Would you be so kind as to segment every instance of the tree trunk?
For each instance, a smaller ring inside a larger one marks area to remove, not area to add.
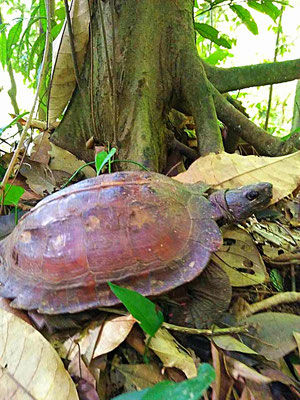
[[[86,142],[92,135],[96,143],[117,148],[119,158],[141,163],[152,170],[161,172],[165,168],[169,134],[166,125],[169,111],[174,108],[194,117],[196,129],[199,155],[223,151],[223,145],[217,117],[226,124],[235,135],[241,136],[265,155],[275,155],[286,154],[295,150],[295,138],[285,142],[270,136],[251,122],[237,110],[218,92],[219,86],[226,88],[220,81],[220,76],[225,74],[226,70],[209,66],[200,59],[196,49],[193,19],[193,0],[97,0],[92,10],[90,48],[82,73],[80,88],[76,89],[61,124],[52,136],[52,140],[58,145],[67,149],[82,159],[89,160],[93,159],[93,152],[85,147]],[[228,70],[231,82],[239,82],[244,87],[250,82],[255,82],[254,66]],[[280,65],[281,72],[293,79],[299,75],[299,60]],[[119,168],[134,169],[133,164],[121,164]],[[240,79],[243,71],[245,79]],[[274,79],[279,79],[276,73]]]
[[[193,14],[193,0],[138,0],[114,1],[114,7],[110,1],[99,1],[93,12],[92,25],[91,56],[86,59],[83,75],[86,86],[76,90],[63,120],[52,138],[55,143],[66,148],[81,158],[91,158],[84,146],[86,141],[92,135],[98,144],[116,146],[118,150],[118,158],[140,162],[152,170],[161,171],[165,165],[167,144],[166,125],[167,115],[171,108],[184,103],[184,108],[194,115],[198,133],[200,154],[205,154],[212,151],[217,152],[223,149],[221,136],[211,93],[203,67],[198,56],[194,41]]]

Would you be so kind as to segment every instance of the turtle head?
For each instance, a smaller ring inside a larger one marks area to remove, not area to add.
[[[272,184],[264,182],[240,187],[240,188],[222,191],[218,191],[212,194],[209,198],[216,211],[216,218],[221,218],[223,217],[229,220],[241,221],[253,214],[254,212],[262,209],[268,206],[272,197]]]

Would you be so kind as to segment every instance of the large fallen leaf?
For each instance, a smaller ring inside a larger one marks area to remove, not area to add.
[[[113,350],[121,344],[127,337],[136,321],[130,314],[126,316],[114,317],[110,318],[103,323],[97,321],[93,322],[79,335],[77,334],[73,337],[68,339],[64,344],[65,353],[64,351],[60,352],[62,356],[66,356],[70,360],[77,356],[78,350],[78,345],[80,348],[80,354],[84,356],[88,363],[94,358],[107,353]]]
[[[257,354],[256,352],[247,346],[237,339],[229,335],[219,335],[221,336],[216,336],[212,339],[216,345],[224,350],[240,352],[250,354]]]
[[[254,369],[239,361],[235,359],[228,356],[225,356],[226,364],[227,369],[232,377],[236,380],[240,379],[241,378],[248,379],[255,382],[262,383],[269,383],[273,380],[272,379],[261,374]]]
[[[149,348],[153,350],[157,356],[162,360],[164,367],[175,367],[183,371],[188,378],[192,378],[197,376],[197,370],[194,361],[190,355],[175,339],[166,329],[160,328],[156,333],[154,337],[152,337],[149,344]]]
[[[223,240],[223,244],[220,249],[212,256],[212,260],[224,270],[229,277],[232,286],[245,286],[261,284],[266,280],[267,272],[264,263],[260,254],[256,247],[250,234],[240,228],[232,227],[222,228]]]
[[[271,360],[278,360],[297,348],[297,343],[293,334],[300,331],[300,316],[286,313],[266,312],[251,316],[239,322],[242,324],[253,324],[255,327],[255,331],[250,334],[252,335],[245,335],[241,334],[242,339],[244,344],[250,347],[258,353]]]
[[[49,103],[49,122],[51,123],[59,117],[67,104],[76,86],[76,79],[75,75],[68,29],[66,22],[60,34],[55,40],[53,46],[53,71],[51,81]],[[79,71],[81,70],[85,57],[89,36],[89,25],[90,19],[89,2],[85,0],[73,0],[71,5],[70,12],[76,57]]]
[[[0,400],[14,399],[15,400],[29,400],[33,399],[44,400],[78,400],[78,398],[75,386],[70,376],[66,371],[61,360],[56,352],[43,336],[31,326],[12,314],[0,309]]]
[[[85,161],[79,159],[74,155],[68,151],[50,142],[51,146],[51,150],[48,152],[51,157],[49,165],[51,170],[55,170],[67,172],[71,175],[79,168],[86,164]],[[94,169],[89,166],[85,166],[81,171],[87,178],[95,177],[96,173]]]
[[[127,337],[136,321],[130,314],[126,316],[115,317],[108,319],[110,320],[105,321],[101,334],[94,352],[94,357],[101,356],[99,355],[105,354],[113,350],[121,344]]]
[[[286,156],[278,157],[243,156],[236,154],[229,154],[224,152],[220,154],[210,154],[195,161],[186,172],[177,175],[174,179],[186,183],[194,183],[202,181],[217,189],[237,187],[263,181],[272,183],[274,187],[273,194],[273,203],[288,195],[300,185],[300,151],[297,152]]]

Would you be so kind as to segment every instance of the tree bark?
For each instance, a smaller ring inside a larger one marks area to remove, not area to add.
[[[222,151],[223,146],[211,92],[203,67],[198,56],[194,40],[193,13],[193,0],[174,1],[170,0],[127,0],[122,2],[115,1],[112,9],[109,2],[102,2],[101,7],[95,7],[92,20],[92,45],[91,57],[86,62],[83,73],[85,81],[89,82],[86,89],[93,93],[92,100],[85,99],[85,111],[89,101],[90,115],[85,115],[81,111],[83,107],[80,92],[76,90],[65,116],[62,122],[52,138],[55,143],[86,159],[91,157],[84,145],[87,139],[92,135],[99,144],[108,144],[116,146],[118,150],[118,158],[139,162],[153,170],[162,171],[166,160],[166,124],[168,112],[179,103],[186,102],[196,121],[200,154]],[[107,46],[106,50],[101,24],[101,9],[102,9]],[[114,124],[117,128],[114,136]],[[117,111],[115,116],[114,105]],[[112,16],[115,23],[113,27]]]
[[[168,145],[167,116],[172,107],[193,116],[195,122],[199,154],[204,155],[213,152],[217,153],[224,150],[217,117],[229,127],[231,132],[242,137],[254,145],[259,152],[269,155],[281,155],[295,150],[295,139],[284,143],[272,137],[256,126],[232,106],[218,91],[249,86],[255,84],[267,84],[294,78],[299,72],[299,60],[283,63],[257,66],[257,73],[254,66],[226,70],[208,66],[198,55],[195,43],[193,16],[193,0],[98,0],[92,9],[90,50],[81,75],[81,88],[75,91],[61,124],[53,135],[52,140],[58,145],[67,149],[82,159],[89,160],[93,159],[93,152],[85,148],[86,141],[92,136],[97,144],[117,147],[119,159],[131,160],[142,164],[152,170],[161,172],[165,168]],[[138,167],[124,163],[117,168],[133,169]]]

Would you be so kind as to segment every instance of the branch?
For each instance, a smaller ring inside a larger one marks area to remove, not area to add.
[[[223,93],[229,91],[241,89],[256,86],[261,86],[285,82],[291,81],[296,79],[300,79],[300,59],[292,60],[280,62],[251,65],[239,67],[227,68],[220,68],[212,66],[202,60],[201,61],[205,69],[209,81],[216,87],[219,92]]]
[[[221,94],[211,85],[213,97],[218,117],[229,129],[249,143],[253,145],[260,155],[271,156],[271,157],[285,155],[294,152],[298,149],[300,149],[300,134],[296,133],[289,139],[284,142],[277,138],[272,136],[252,122],[232,105]]]
[[[14,111],[15,114],[18,115],[20,114],[19,108],[18,106],[16,97],[17,93],[17,87],[16,82],[14,76],[12,65],[10,61],[8,61],[8,65],[7,66],[10,79],[11,87],[8,91],[8,94],[11,100],[11,101]]]
[[[281,304],[286,303],[296,302],[300,302],[300,293],[294,292],[283,292],[285,293],[280,293],[268,298],[253,304],[249,305],[248,305],[247,309],[243,312],[243,317],[247,317],[253,314],[268,308],[274,307]]]

